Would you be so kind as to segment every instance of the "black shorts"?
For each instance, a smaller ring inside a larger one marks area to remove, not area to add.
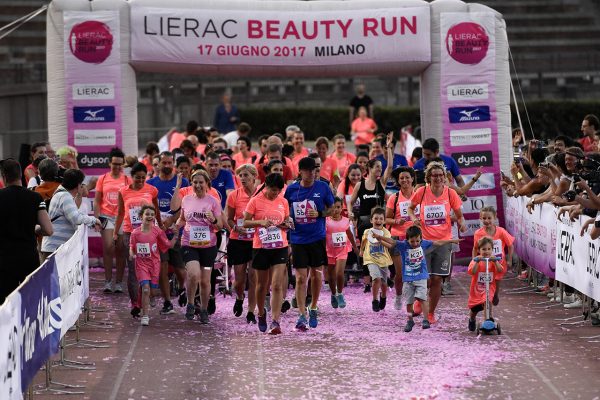
[[[160,253],[160,258],[161,262],[167,262],[175,268],[184,268],[184,262],[181,253],[181,246],[179,240],[173,248],[168,249],[165,253]]]
[[[484,304],[479,304],[470,308],[470,309],[473,313],[477,313],[483,311],[484,309]]]
[[[283,248],[275,249],[253,249],[252,252],[253,256],[252,261],[252,267],[257,270],[267,270],[271,267],[275,265],[282,264],[286,264],[288,260],[288,246]]]
[[[208,268],[212,269],[217,255],[217,248],[216,246],[205,248],[196,248],[187,246],[183,246],[181,250],[182,257],[185,263],[195,261],[199,261],[201,268]]]
[[[328,261],[326,251],[325,238],[308,244],[292,244],[293,267],[297,269],[308,268],[316,268],[327,265]]]
[[[229,265],[237,265],[249,263],[253,258],[252,240],[244,240],[230,239],[227,245],[227,256]]]

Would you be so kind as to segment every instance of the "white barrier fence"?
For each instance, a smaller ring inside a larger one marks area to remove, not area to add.
[[[54,253],[11,294],[0,308],[0,384],[0,398],[10,400],[20,400],[39,370],[51,356],[58,352],[60,341],[70,327],[74,325],[78,319],[89,293],[89,272],[87,242],[87,228],[81,225],[74,235]]]
[[[506,228],[516,238],[515,245],[515,252],[522,260],[536,270],[574,288],[585,295],[600,302],[600,239],[592,240],[587,232],[580,236],[583,223],[590,217],[580,217],[574,221],[570,221],[568,217],[563,217],[559,220],[557,216],[558,208],[548,204],[536,205],[531,215],[527,210],[526,205],[531,199],[526,197],[508,198],[506,209]]]

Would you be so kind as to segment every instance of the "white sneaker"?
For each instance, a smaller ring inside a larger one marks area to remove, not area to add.
[[[552,289],[548,292],[547,297],[551,299],[555,297],[556,297],[557,294],[560,294],[560,292],[559,288],[555,287],[556,288],[550,288]]]
[[[400,295],[396,295],[394,304],[394,308],[397,310],[401,310],[402,308],[402,296]]]
[[[111,281],[106,281],[104,285],[103,292],[106,293],[111,293],[113,292],[113,288],[112,283]]]
[[[563,307],[567,309],[572,309],[581,308],[583,304],[581,299],[580,298],[576,298],[573,302],[566,304],[565,303]]]
[[[576,300],[576,298],[574,294],[569,295],[565,294],[563,297],[563,303],[566,305],[572,303]]]
[[[149,316],[145,315],[141,317],[141,325],[144,326],[149,326]]]
[[[116,282],[113,289],[114,293],[123,293],[123,286],[121,282]]]

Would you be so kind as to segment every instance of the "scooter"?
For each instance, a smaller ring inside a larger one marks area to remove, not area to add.
[[[498,257],[491,257],[487,258],[481,257],[476,257],[472,260],[476,262],[485,261],[486,265],[486,273],[485,286],[486,300],[484,308],[485,318],[483,323],[478,322],[476,328],[476,334],[479,335],[480,333],[487,334],[491,334],[496,330],[497,335],[501,335],[501,328],[500,323],[492,318],[490,314],[490,307],[489,272],[489,262],[499,261],[501,259]]]

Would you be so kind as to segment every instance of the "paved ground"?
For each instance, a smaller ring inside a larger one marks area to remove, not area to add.
[[[294,332],[295,314],[293,309],[284,316],[282,326],[284,333],[276,337],[261,334],[256,327],[246,325],[244,318],[235,318],[231,311],[233,302],[231,297],[218,299],[218,309],[208,326],[184,320],[182,308],[175,316],[158,316],[158,309],[152,310],[151,326],[143,328],[129,316],[125,295],[92,295],[93,304],[112,310],[93,314],[94,320],[111,320],[113,329],[83,327],[81,337],[86,339],[107,340],[111,347],[100,349],[68,347],[66,358],[83,362],[94,362],[96,370],[82,371],[53,367],[53,380],[85,385],[84,394],[67,398],[102,399],[302,399],[593,399],[599,399],[598,378],[600,374],[600,339],[590,341],[580,337],[600,335],[600,329],[587,322],[582,326],[559,326],[555,319],[576,316],[581,310],[565,310],[561,307],[544,308],[536,303],[547,299],[533,293],[508,294],[508,290],[526,286],[517,280],[506,281],[497,315],[503,329],[503,336],[477,336],[466,329],[466,304],[468,277],[463,273],[457,273],[454,280],[455,295],[442,298],[440,311],[441,319],[430,331],[424,331],[418,326],[409,334],[402,332],[404,316],[393,308],[393,294],[385,311],[375,314],[370,309],[370,300],[357,285],[347,289],[347,309],[333,310],[329,304],[329,291],[325,289],[320,304],[321,314],[318,328],[305,333]],[[92,272],[92,291],[98,291],[102,275]],[[34,398],[45,399],[67,397],[43,394]],[[35,380],[41,384],[44,376],[43,370]]]

